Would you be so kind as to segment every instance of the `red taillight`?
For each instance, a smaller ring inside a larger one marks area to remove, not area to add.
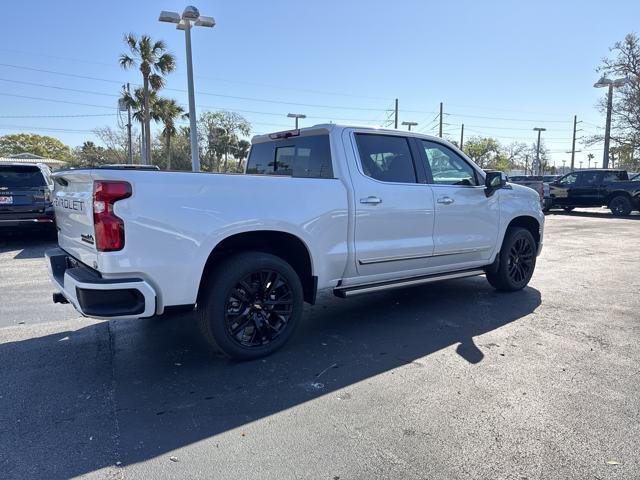
[[[121,250],[124,246],[125,240],[124,224],[123,220],[115,215],[113,211],[114,202],[130,197],[132,193],[131,186],[128,182],[118,181],[95,181],[94,185],[93,218],[94,216],[95,238],[96,246],[97,250],[105,252]]]

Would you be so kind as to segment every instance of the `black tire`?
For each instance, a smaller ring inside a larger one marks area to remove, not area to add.
[[[526,229],[518,227],[512,227],[507,230],[501,249],[498,255],[497,265],[487,269],[486,273],[486,277],[490,284],[498,290],[505,291],[515,291],[520,290],[528,284],[535,268],[536,261],[537,245],[531,233]]]
[[[617,195],[610,200],[608,206],[614,216],[627,216],[631,214],[632,210],[632,205],[630,199],[625,195]]]
[[[279,257],[267,253],[257,252],[245,252],[233,256],[220,264],[207,280],[198,303],[197,311],[198,325],[208,345],[229,357],[240,360],[249,360],[269,355],[283,346],[291,337],[300,322],[303,310],[303,289],[298,275],[290,265]]]
[[[575,207],[562,207],[564,211],[568,213],[574,210]]]

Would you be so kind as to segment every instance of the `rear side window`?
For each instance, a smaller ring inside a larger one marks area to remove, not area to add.
[[[620,172],[605,172],[603,178],[602,182],[605,184],[620,181],[626,180],[627,175],[623,172],[618,171]]]
[[[25,188],[42,187],[46,185],[45,180],[39,168],[34,166],[18,166],[0,166],[0,187],[19,188]]]
[[[330,148],[328,135],[315,135],[313,136],[297,137],[274,141],[263,142],[252,145],[246,172],[248,174],[281,175],[302,178],[333,178]]]
[[[594,186],[598,184],[598,180],[599,172],[580,172],[578,179],[578,184],[582,186]]]
[[[398,136],[367,134],[356,134],[356,140],[358,147],[362,169],[365,175],[380,181],[403,183],[416,183],[416,171],[407,138]]]

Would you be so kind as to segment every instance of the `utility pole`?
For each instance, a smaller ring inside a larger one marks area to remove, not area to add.
[[[536,127],[533,130],[538,132],[537,142],[536,155],[535,173],[540,174],[541,169],[540,154],[541,131],[546,131],[546,128]]]
[[[604,169],[608,168],[609,159],[610,137],[611,120],[612,110],[612,103],[614,83],[610,83],[608,87],[608,91],[607,110],[606,118],[605,135],[604,142],[603,165]]]
[[[525,155],[525,177],[528,173],[529,155]]]
[[[131,111],[131,106],[127,104],[127,109],[128,121],[127,125],[128,141],[128,163],[133,164],[132,138],[132,134]],[[130,98],[130,85],[128,82],[126,86],[127,92]]]
[[[395,101],[394,114],[394,128],[397,129],[398,129],[398,100],[396,97]]]
[[[443,104],[444,103],[440,102],[439,109],[439,137],[442,138],[443,130]]]
[[[573,130],[572,144],[571,155],[571,171],[574,171],[575,149],[577,122],[577,115],[574,115]]]
[[[564,176],[565,172],[565,168],[566,160],[563,160],[562,163],[563,164],[562,169],[562,173]]]
[[[462,124],[461,127],[460,145],[460,150],[463,150],[464,131],[464,124]]]

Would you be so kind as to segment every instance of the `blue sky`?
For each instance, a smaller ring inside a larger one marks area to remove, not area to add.
[[[613,43],[639,27],[640,1],[540,1],[536,2],[496,1],[350,1],[238,0],[223,2],[206,0],[197,4],[202,14],[216,17],[215,29],[195,29],[193,35],[197,110],[225,109],[239,111],[250,120],[256,134],[290,127],[289,111],[308,114],[302,125],[332,121],[344,123],[379,124],[385,120],[396,96],[400,104],[400,119],[420,122],[417,129],[433,134],[438,103],[444,101],[445,133],[458,139],[461,122],[465,124],[465,136],[490,134],[504,143],[534,140],[533,126],[547,127],[543,137],[557,165],[569,156],[573,114],[579,115],[581,135],[598,132],[604,120],[594,106],[602,91],[591,87],[598,76],[594,70]],[[140,82],[139,71],[121,71],[116,57],[125,50],[121,36],[126,32],[146,33],[165,40],[178,60],[178,70],[169,77],[166,94],[186,104],[186,73],[184,65],[184,33],[156,20],[160,9],[182,11],[185,2],[151,0],[95,2],[41,0],[29,2],[29,8],[5,7],[5,14],[16,14],[14,22],[5,19],[0,39],[0,134],[24,131],[52,135],[73,146],[93,137],[92,128],[116,124],[115,106],[120,82]],[[41,115],[83,115],[75,117],[45,118]],[[593,147],[597,159],[600,155],[599,147]],[[586,159],[586,149],[577,158]]]

